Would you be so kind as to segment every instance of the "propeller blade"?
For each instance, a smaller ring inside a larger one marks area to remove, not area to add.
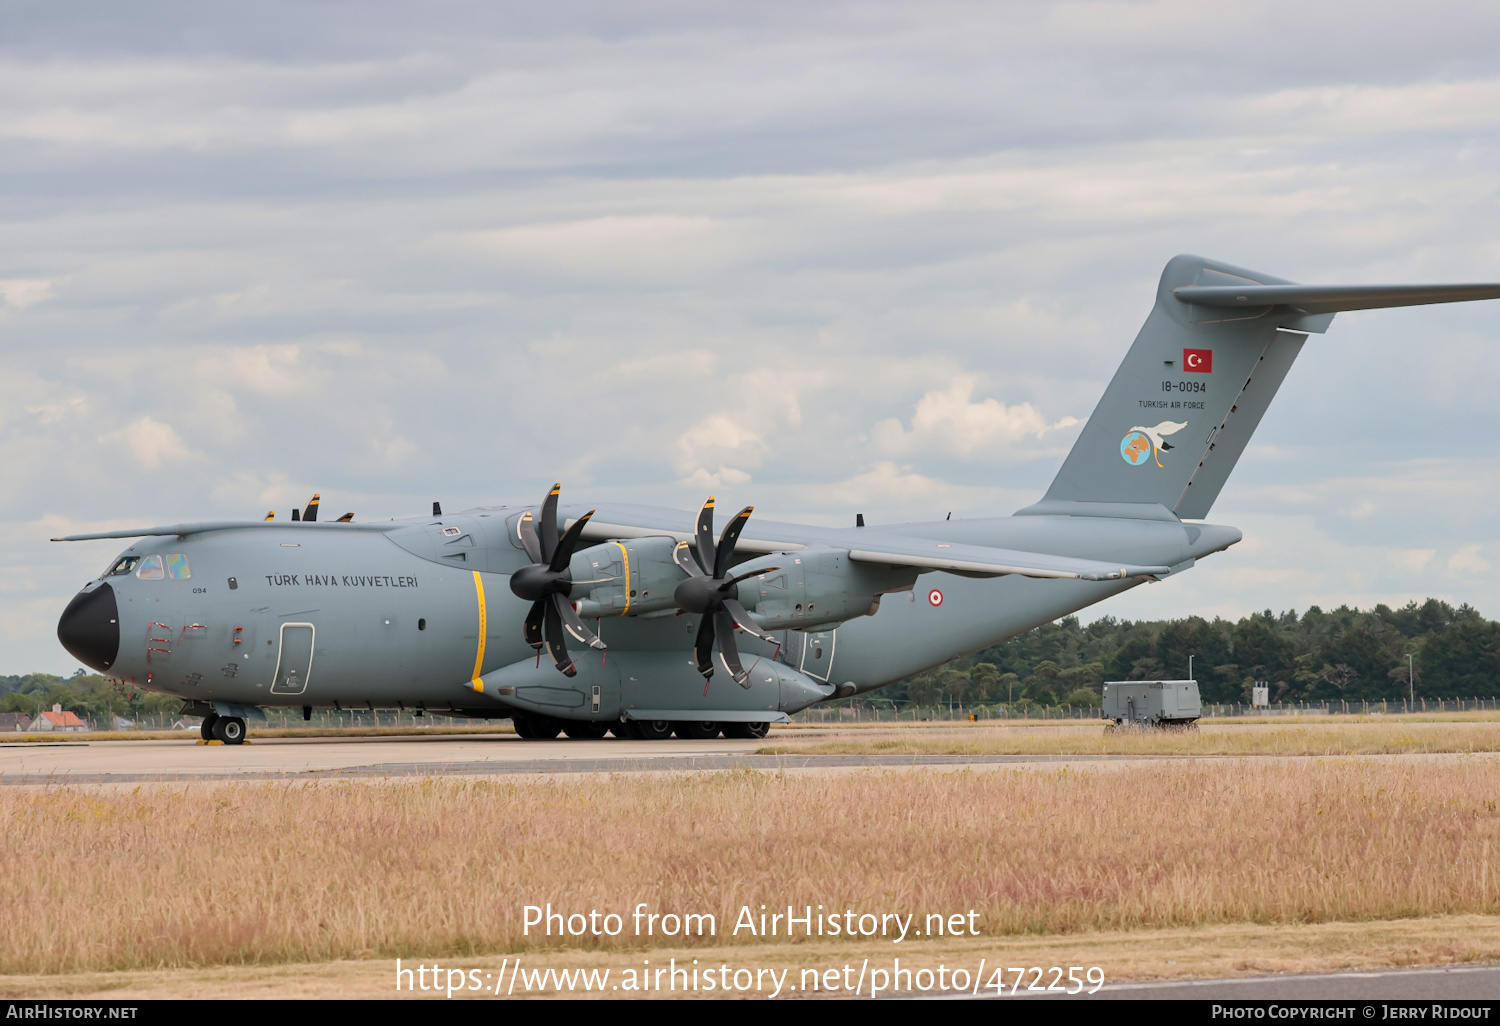
[[[729,591],[731,587],[747,579],[779,571],[782,567],[772,567],[755,570],[733,577],[720,586],[720,591]]]
[[[534,601],[525,620],[524,631],[525,642],[534,649],[540,650],[543,645],[543,623],[545,612],[545,598]]]
[[[707,680],[713,675],[714,671],[712,652],[715,634],[712,615],[706,613],[701,619],[694,646],[694,655],[698,672]]]
[[[555,483],[542,504],[538,526],[541,545],[541,557],[533,562],[550,561],[556,549],[558,541],[557,524],[557,509],[560,483]]]
[[[601,651],[606,648],[602,640],[586,627],[576,613],[568,599],[560,594],[554,594],[553,597],[558,606],[564,627],[575,640],[590,647]]]
[[[571,677],[577,673],[562,637],[563,629],[561,616],[557,602],[547,602],[543,600],[537,604],[544,606],[545,613],[545,639],[547,647],[557,669],[566,676]]]
[[[714,497],[710,496],[699,513],[695,529],[694,554],[700,569],[707,575],[714,563],[713,521]]]
[[[716,579],[724,577],[732,564],[736,543],[753,510],[752,506],[747,506],[738,513],[725,528],[718,544],[713,575]]]
[[[704,571],[697,562],[697,558],[690,543],[685,541],[679,543],[672,553],[674,561],[679,567],[691,576],[697,577],[706,576]]]
[[[721,605],[722,609],[740,629],[751,635],[769,643],[775,644],[777,639],[764,631],[755,623],[743,605],[733,598],[725,598]]]
[[[315,493],[311,500],[302,513],[301,519],[304,521],[316,521],[320,502],[320,494]]]
[[[519,537],[530,561],[534,564],[542,562],[541,548],[532,514],[529,510],[518,520],[517,531]]]
[[[268,512],[264,519],[266,521],[272,521],[275,519],[275,515],[274,510]]]
[[[595,511],[590,510],[578,519],[562,537],[551,557],[549,567],[555,573],[560,572],[567,568],[571,560],[582,532]]]
[[[719,647],[720,660],[735,682],[745,689],[749,690],[748,674],[743,668],[734,636],[735,620],[726,609],[720,609],[714,613],[715,636]]]
[[[354,516],[353,511],[345,513],[334,522],[341,523],[348,523],[353,522]]]

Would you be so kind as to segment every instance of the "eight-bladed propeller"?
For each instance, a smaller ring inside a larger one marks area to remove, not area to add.
[[[781,569],[763,568],[731,578],[726,575],[733,562],[735,545],[754,507],[746,507],[737,514],[725,528],[716,547],[713,540],[713,516],[714,500],[711,496],[700,511],[693,543],[683,542],[674,550],[674,560],[690,577],[678,585],[674,593],[675,604],[684,612],[702,614],[694,648],[696,666],[707,682],[714,673],[712,650],[716,640],[722,665],[739,685],[749,690],[749,673],[742,667],[734,634],[737,629],[774,644],[776,639],[760,629],[737,599],[736,585],[742,580]]]
[[[569,566],[583,529],[593,514],[592,510],[580,517],[559,540],[557,528],[558,483],[553,486],[543,503],[537,521],[527,511],[518,523],[518,533],[532,564],[516,571],[509,580],[514,595],[534,603],[525,621],[524,635],[527,643],[539,652],[545,643],[558,670],[568,677],[576,675],[577,669],[568,653],[563,635],[564,630],[579,642],[600,650],[607,648],[599,638],[585,627],[568,598],[573,583]]]

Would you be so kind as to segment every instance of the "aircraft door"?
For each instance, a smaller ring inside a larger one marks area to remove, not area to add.
[[[806,675],[825,682],[829,680],[834,653],[835,638],[836,630],[808,632],[804,637],[802,653],[798,668]]]
[[[304,692],[308,683],[314,650],[315,628],[312,623],[282,623],[280,630],[280,644],[277,665],[270,692],[276,695],[298,695]]]

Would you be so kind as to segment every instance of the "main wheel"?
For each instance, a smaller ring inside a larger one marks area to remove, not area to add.
[[[763,738],[769,733],[769,722],[739,722],[722,724],[725,738],[746,739],[758,739]]]
[[[556,738],[563,728],[565,722],[556,718],[540,714],[533,714],[528,717],[532,733],[531,737],[535,739],[551,739]]]
[[[644,740],[664,740],[671,736],[673,728],[671,721],[661,720],[654,720],[650,721],[640,720],[634,721],[639,737]]]
[[[238,717],[221,717],[216,720],[213,728],[213,732],[216,738],[227,745],[236,745],[244,743],[246,730],[245,721]]]
[[[673,726],[674,732],[679,739],[710,740],[718,737],[722,729],[720,723],[709,721],[674,721]]]
[[[523,739],[529,739],[534,737],[529,719],[525,716],[518,714],[512,716],[512,724],[517,736]]]
[[[217,713],[211,712],[205,716],[200,727],[200,734],[203,741],[210,741],[216,739],[214,731],[215,725],[219,718]]]
[[[609,731],[616,739],[627,740],[639,740],[640,736],[635,721],[619,721],[609,725]]]
[[[562,729],[570,739],[599,739],[604,737],[609,728],[609,724],[595,721],[578,721],[564,721]]]

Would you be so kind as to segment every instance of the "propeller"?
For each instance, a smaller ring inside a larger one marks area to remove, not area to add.
[[[528,510],[518,523],[518,533],[531,563],[511,575],[510,588],[520,598],[534,603],[525,620],[524,634],[526,642],[540,653],[544,642],[558,670],[568,677],[576,675],[577,669],[567,651],[564,631],[580,643],[599,650],[607,648],[603,642],[585,626],[574,610],[568,596],[573,583],[569,565],[583,530],[593,514],[592,510],[582,516],[559,539],[557,529],[558,483],[553,486],[543,503],[537,521]]]
[[[291,512],[290,519],[295,522],[305,522],[317,520],[321,498],[320,494],[314,494],[306,508],[300,511],[294,508]],[[354,512],[349,512],[338,518],[337,522],[344,523],[353,522]],[[275,521],[275,510],[268,512],[264,518],[265,521]]]
[[[748,506],[739,512],[724,529],[716,547],[713,538],[714,497],[709,497],[698,517],[694,541],[680,543],[674,551],[674,560],[689,576],[677,586],[673,597],[680,611],[702,615],[694,646],[695,667],[705,678],[705,689],[715,670],[712,654],[713,646],[717,641],[720,662],[737,684],[749,690],[749,675],[741,663],[734,633],[738,629],[775,645],[776,639],[757,626],[737,598],[736,587],[741,580],[776,571],[781,567],[763,568],[731,578],[727,576],[734,557],[735,545],[753,510]]]

